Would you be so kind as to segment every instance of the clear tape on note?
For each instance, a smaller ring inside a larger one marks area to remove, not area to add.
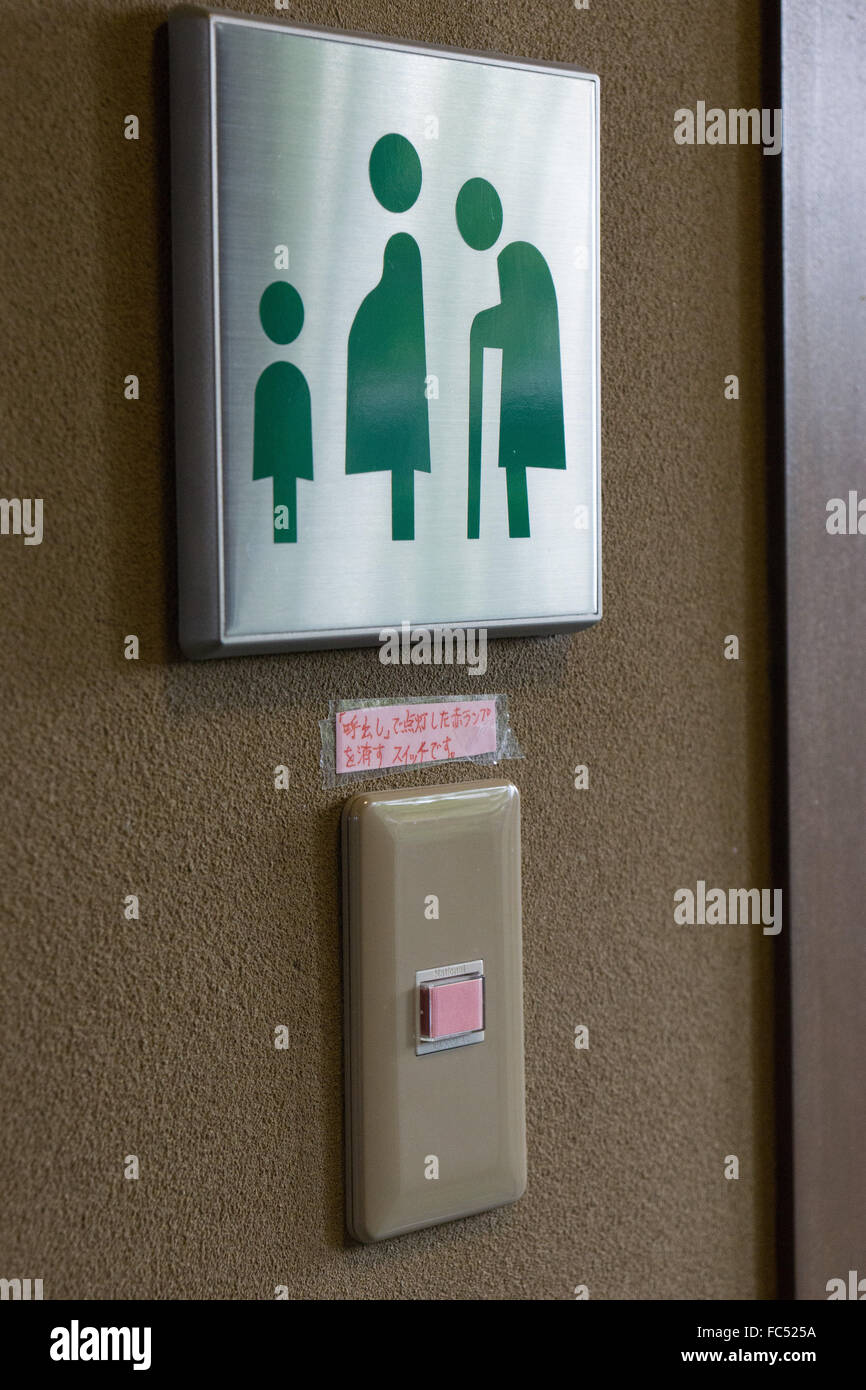
[[[510,725],[507,696],[503,694],[448,695],[437,699],[416,696],[396,703],[393,699],[348,699],[330,702],[328,717],[320,721],[321,748],[320,763],[324,788],[332,788],[348,781],[377,777],[414,767],[429,766],[451,761],[467,761],[482,765],[523,756]]]

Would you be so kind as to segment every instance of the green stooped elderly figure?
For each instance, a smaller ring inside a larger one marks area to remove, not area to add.
[[[501,303],[475,315],[470,334],[470,388],[468,514],[467,536],[476,540],[480,533],[483,348],[499,348],[502,354],[499,436],[499,466],[505,470],[510,537],[530,537],[530,524],[526,468],[566,469],[558,311],[555,289],[546,260],[531,243],[516,241],[503,248],[497,259]],[[463,184],[456,202],[456,219],[465,243],[477,250],[488,250],[498,238],[502,227],[502,206],[495,188],[483,178],[474,178]]]

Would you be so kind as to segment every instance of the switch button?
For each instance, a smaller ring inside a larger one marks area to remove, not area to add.
[[[425,983],[420,986],[420,1035],[423,1040],[433,1041],[481,1031],[484,1027],[484,993],[483,976],[467,979]]]

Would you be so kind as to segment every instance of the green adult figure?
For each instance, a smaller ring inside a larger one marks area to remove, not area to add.
[[[305,377],[295,364],[279,361],[268,366],[261,374],[255,390],[253,468],[253,480],[273,478],[273,538],[276,543],[297,542],[297,479],[313,480],[313,459],[310,393]],[[259,312],[262,328],[272,341],[282,345],[294,341],[300,333],[304,318],[303,303],[297,291],[288,282],[278,281],[269,285],[261,297]]]
[[[468,520],[467,536],[478,539],[480,531],[483,348],[501,348],[502,362],[499,443],[499,466],[505,469],[509,530],[510,537],[530,537],[530,525],[526,470],[529,466],[564,470],[566,466],[558,312],[555,287],[545,259],[531,243],[516,241],[504,247],[497,259],[501,303],[475,315],[470,333],[470,370]],[[462,238],[475,250],[486,250],[493,246],[502,231],[502,206],[495,188],[485,179],[474,178],[463,184],[456,202],[456,218]]]
[[[382,278],[359,306],[348,339],[346,474],[391,470],[391,531],[393,540],[414,540],[414,473],[431,471],[430,455],[421,253],[415,240],[408,233],[397,233],[389,238],[384,250]],[[422,175],[420,160],[414,146],[400,134],[384,135],[373,148],[369,162],[369,176],[373,193],[382,206],[392,213],[404,213],[415,203],[420,191]]]

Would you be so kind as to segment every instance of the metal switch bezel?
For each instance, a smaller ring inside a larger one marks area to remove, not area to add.
[[[484,960],[476,960],[417,971],[415,983],[415,1014],[419,1031],[416,1041],[415,1054],[420,1056],[435,1052],[440,1052],[481,1042],[485,1040],[485,1028],[457,1034],[435,1040],[423,1039],[420,1035],[420,989],[422,985],[431,981],[439,982],[481,978],[484,1003],[484,1018],[486,1023],[486,987],[484,979]]]

